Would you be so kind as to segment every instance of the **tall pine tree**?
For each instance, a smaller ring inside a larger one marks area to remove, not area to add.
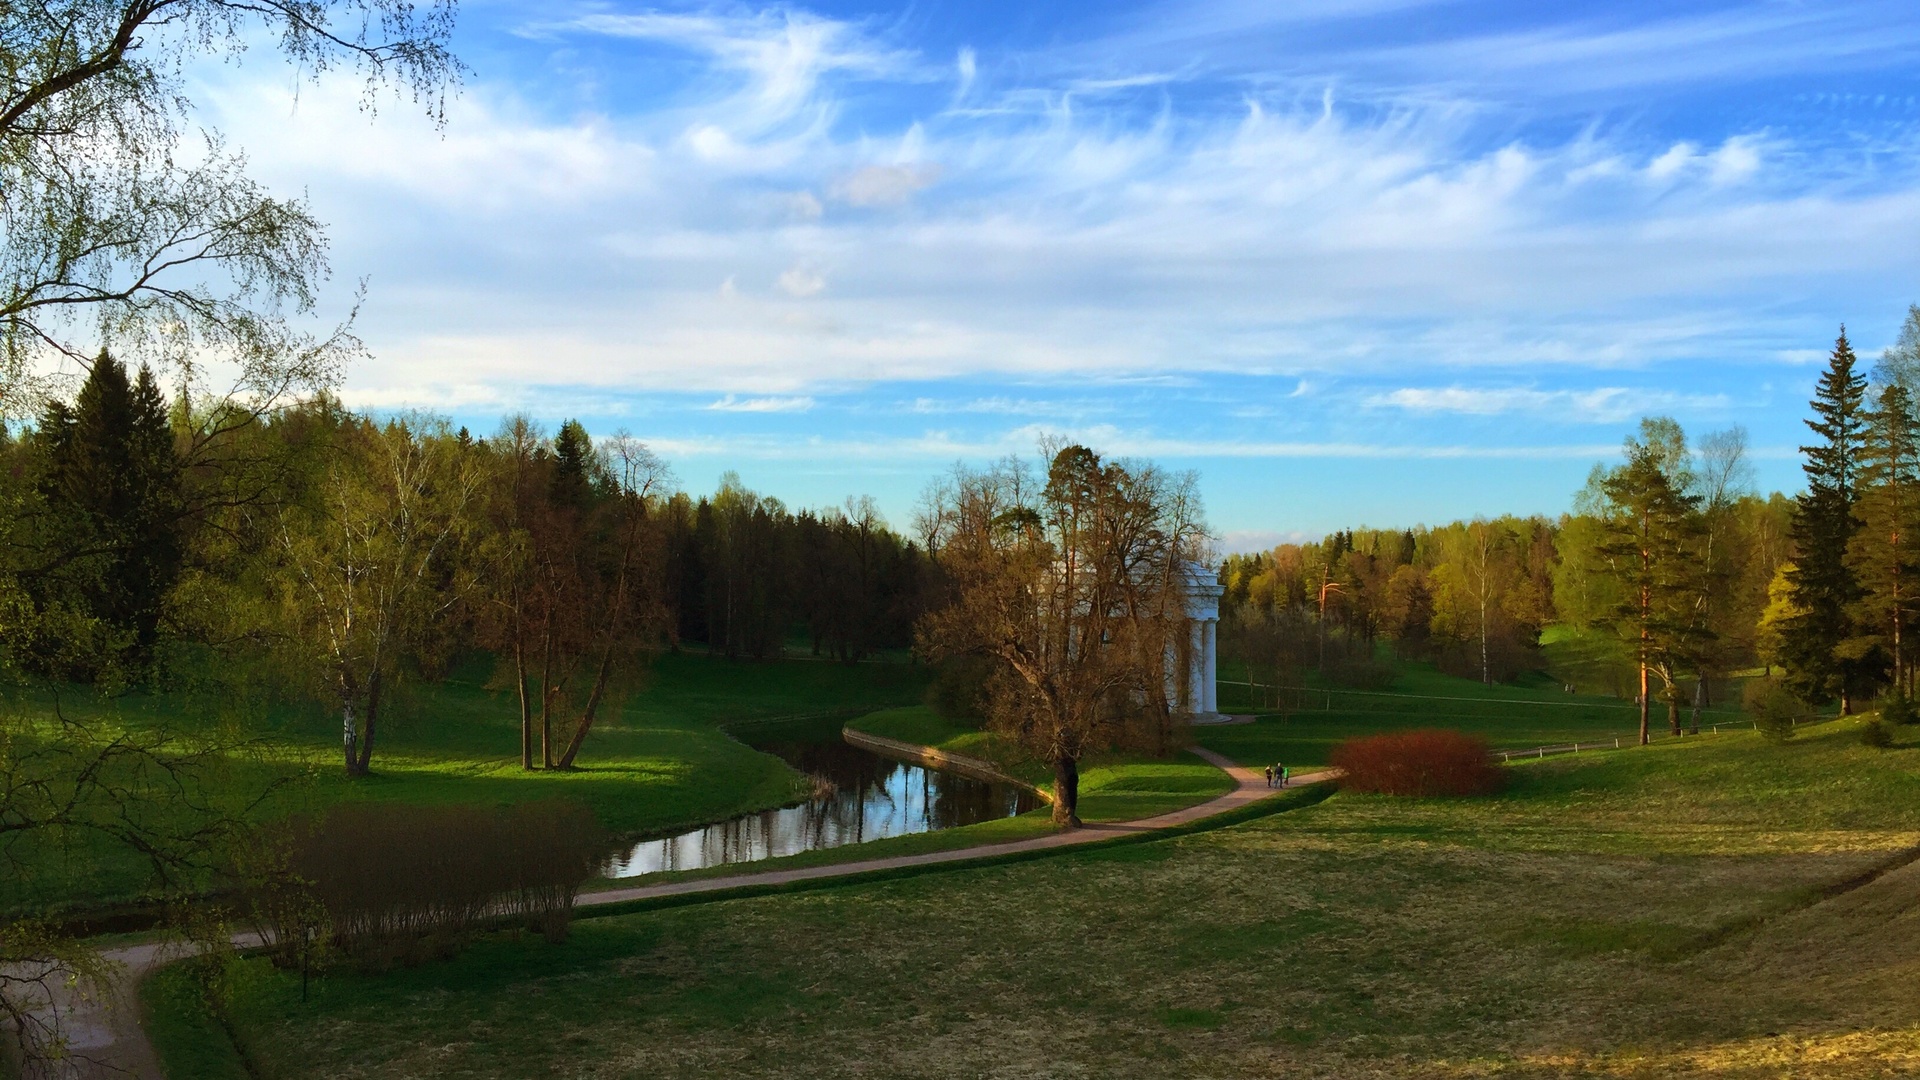
[[[1859,492],[1856,508],[1861,525],[1849,546],[1849,561],[1863,592],[1853,611],[1857,635],[1842,645],[1841,656],[1890,671],[1894,687],[1907,696],[1913,692],[1912,655],[1916,644],[1915,625],[1920,622],[1920,483],[1920,431],[1916,427],[1911,395],[1898,383],[1886,386],[1868,415],[1859,472]]]
[[[1843,712],[1851,712],[1857,696],[1869,689],[1874,661],[1847,646],[1857,635],[1853,616],[1864,593],[1847,554],[1860,524],[1857,513],[1859,475],[1868,422],[1864,378],[1856,373],[1856,357],[1842,328],[1811,404],[1815,417],[1806,422],[1818,440],[1803,448],[1808,489],[1798,499],[1791,533],[1798,557],[1790,577],[1793,605],[1800,613],[1783,627],[1781,653],[1790,683],[1798,693],[1812,701],[1839,699]]]
[[[39,600],[90,620],[102,630],[107,656],[67,658],[68,674],[90,675],[105,661],[142,666],[151,659],[166,595],[179,578],[183,560],[180,482],[165,398],[146,366],[130,381],[124,366],[104,351],[95,361],[72,406],[51,405],[40,423],[41,464],[39,486],[45,528],[39,533],[46,547],[33,579]]]
[[[1606,473],[1599,484],[1605,500],[1598,553],[1613,577],[1619,600],[1604,620],[1624,638],[1637,666],[1639,690],[1639,741],[1649,742],[1653,677],[1659,679],[1672,735],[1679,735],[1680,672],[1691,665],[1708,630],[1692,615],[1705,571],[1702,555],[1704,528],[1699,511],[1700,498],[1686,491],[1686,447],[1677,425],[1664,418],[1646,418],[1641,422],[1641,437],[1626,439],[1626,464]]]

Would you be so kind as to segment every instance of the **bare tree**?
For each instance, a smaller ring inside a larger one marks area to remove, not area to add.
[[[1192,476],[1171,477],[1149,464],[1107,462],[1083,446],[1050,447],[1044,483],[1018,460],[1009,459],[981,472],[958,467],[949,483],[935,489],[922,520],[942,523],[929,537],[948,579],[949,603],[922,619],[919,646],[932,657],[985,656],[995,665],[989,684],[990,722],[1054,769],[1054,822],[1077,827],[1079,761],[1085,753],[1112,745],[1130,728],[1145,724],[1164,732],[1169,722],[1169,669],[1186,629],[1187,568],[1206,559],[1208,541]]]
[[[606,555],[595,576],[594,600],[586,610],[590,618],[590,648],[597,656],[584,702],[567,745],[554,767],[571,768],[612,687],[624,669],[632,669],[634,656],[657,642],[667,628],[668,612],[664,601],[663,546],[654,511],[672,478],[668,466],[639,441],[622,432],[601,443],[598,456],[608,487],[598,513],[608,535],[603,539]]]

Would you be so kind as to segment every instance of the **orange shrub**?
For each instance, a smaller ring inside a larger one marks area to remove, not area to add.
[[[1502,789],[1507,774],[1494,763],[1486,740],[1453,730],[1418,730],[1345,740],[1334,749],[1329,763],[1344,771],[1340,786],[1354,792],[1428,797],[1487,795]]]

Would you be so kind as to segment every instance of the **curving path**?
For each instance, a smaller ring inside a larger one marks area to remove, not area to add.
[[[1063,848],[1184,825],[1238,809],[1278,793],[1281,789],[1268,786],[1261,771],[1241,766],[1212,751],[1192,746],[1191,752],[1228,773],[1237,783],[1236,789],[1202,804],[1132,822],[1091,825],[1025,840],[914,855],[887,857],[797,869],[748,872],[698,880],[606,890],[580,895],[575,906],[588,907],[645,899],[722,891],[748,885],[774,885],[855,875],[873,871],[967,861],[1006,854]],[[122,974],[106,996],[90,998],[68,990],[55,996],[74,1058],[53,1075],[63,1080],[165,1080],[153,1047],[140,1026],[137,986],[149,971],[186,954],[182,946],[146,944],[107,951],[106,956],[121,966]],[[1292,787],[1336,778],[1335,770],[1325,769],[1294,777]],[[247,948],[258,943],[256,934],[236,935],[234,945]]]
[[[1239,765],[1203,747],[1189,747],[1191,752],[1226,772],[1238,783],[1234,790],[1209,801],[1177,811],[1124,823],[1088,824],[1079,829],[1053,833],[1031,839],[913,855],[887,857],[804,868],[743,873],[690,881],[598,891],[582,895],[575,904],[580,907],[717,891],[748,885],[773,885],[853,875],[873,871],[967,861],[1015,853],[1066,847],[1188,824],[1237,809],[1280,792],[1279,788],[1267,786],[1263,772]],[[1292,787],[1335,778],[1334,770],[1326,769],[1293,777]]]

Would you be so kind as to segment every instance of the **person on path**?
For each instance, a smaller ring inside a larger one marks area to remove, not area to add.
[[[1266,785],[1270,788],[1274,785],[1274,769],[1268,766],[1265,770]]]
[[[1283,767],[1281,770],[1281,776],[1280,785],[1282,788],[1286,787],[1290,778],[1290,769]]]
[[[1284,765],[1277,763],[1272,767],[1272,771],[1277,780],[1280,780],[1282,786],[1284,786]]]

